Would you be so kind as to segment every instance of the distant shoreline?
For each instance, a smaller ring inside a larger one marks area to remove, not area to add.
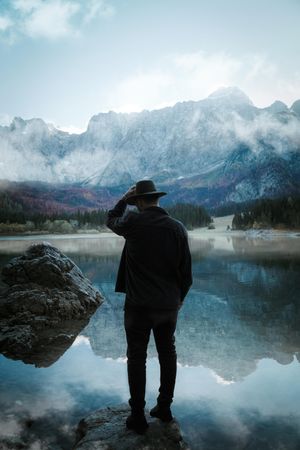
[[[273,236],[300,237],[300,229],[278,228],[279,229],[274,228],[239,230],[232,230],[231,226],[232,224],[233,215],[228,215],[230,216],[215,217],[213,222],[214,228],[209,230],[208,226],[196,228],[192,230],[188,230],[188,234],[192,237],[200,237],[202,236],[206,238],[212,237],[217,235],[230,236],[242,236],[244,235],[248,237],[265,237],[270,238]],[[74,232],[68,233],[61,233],[57,232],[55,233],[44,230],[34,231],[28,231],[21,233],[0,233],[0,240],[21,238],[20,239],[29,238],[56,238],[60,239],[67,238],[76,238],[109,237],[117,236],[107,228],[103,228],[102,230],[92,229],[80,229]],[[230,229],[226,229],[229,225]]]
[[[256,230],[243,231],[239,230],[227,230],[229,216],[214,219],[215,229],[204,227],[188,231],[188,235],[192,254],[203,255],[212,254],[224,257],[233,254],[251,258],[274,258],[277,254],[281,258],[300,257],[300,231]],[[17,255],[26,250],[29,245],[38,244],[44,241],[58,248],[65,254],[85,254],[113,256],[119,258],[125,243],[124,238],[108,230],[101,231],[86,230],[82,233],[65,234],[53,233],[34,234],[0,235],[0,255]]]
[[[28,232],[28,231],[21,233],[13,233],[15,232],[9,233],[1,233],[0,231],[0,237],[5,237],[5,236],[9,237],[24,236],[33,236],[52,235],[61,235],[66,236],[71,235],[82,234],[80,235],[89,234],[97,234],[110,233],[110,231],[108,230],[102,230],[100,231],[95,229],[92,229],[88,230],[81,230],[75,231],[68,233],[50,232],[45,230],[39,230],[32,232]]]

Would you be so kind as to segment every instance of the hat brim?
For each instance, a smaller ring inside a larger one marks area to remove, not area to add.
[[[132,196],[127,197],[126,202],[129,205],[135,205],[136,203],[136,199],[139,198],[144,198],[149,196],[156,197],[160,197],[168,194],[166,192],[158,191],[153,191],[151,192],[147,192],[147,193],[131,195]]]

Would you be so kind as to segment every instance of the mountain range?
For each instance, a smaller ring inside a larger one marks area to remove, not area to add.
[[[0,181],[17,186],[22,182],[23,189],[47,191],[50,202],[53,188],[63,196],[65,207],[74,201],[74,189],[82,199],[82,205],[87,206],[83,198],[89,198],[92,207],[95,192],[102,196],[102,204],[110,204],[119,193],[140,179],[152,178],[158,186],[170,193],[164,200],[170,203],[181,201],[200,203],[210,207],[223,205],[232,202],[237,203],[260,198],[300,194],[300,100],[295,101],[289,109],[283,102],[277,101],[266,108],[258,108],[238,87],[221,88],[203,100],[178,103],[173,106],[157,110],[134,113],[101,113],[92,117],[85,132],[77,135],[61,131],[39,119],[29,119],[15,118],[9,126],[0,126]]]

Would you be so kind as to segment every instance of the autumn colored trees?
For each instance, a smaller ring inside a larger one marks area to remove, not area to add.
[[[53,233],[71,233],[83,229],[95,229],[100,230],[105,227],[107,214],[107,210],[103,209],[87,210],[81,210],[79,209],[75,212],[61,211],[49,213],[50,212],[38,212],[24,207],[20,202],[14,201],[7,193],[3,192],[0,195],[0,233],[17,233],[43,231]],[[180,203],[170,207],[166,208],[170,215],[184,223],[187,228],[190,229],[207,225],[211,222],[211,218],[204,208],[197,205]]]

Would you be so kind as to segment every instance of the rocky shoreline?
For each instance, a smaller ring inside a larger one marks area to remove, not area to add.
[[[14,258],[2,268],[0,291],[0,324],[1,328],[0,337],[0,352],[9,358],[16,359],[42,367],[50,365],[70,346],[78,334],[88,322],[91,315],[104,300],[102,295],[93,287],[91,283],[82,273],[75,263],[58,249],[47,242],[33,244],[25,251],[24,255]]]
[[[135,449],[142,450],[189,450],[188,446],[183,439],[178,422],[174,420],[169,423],[164,423],[157,419],[150,418],[148,411],[145,411],[149,427],[145,434],[140,435],[126,428],[125,423],[126,417],[131,413],[129,408],[125,403],[117,406],[98,410],[81,420],[78,426],[76,442],[73,450],[131,450]]]

